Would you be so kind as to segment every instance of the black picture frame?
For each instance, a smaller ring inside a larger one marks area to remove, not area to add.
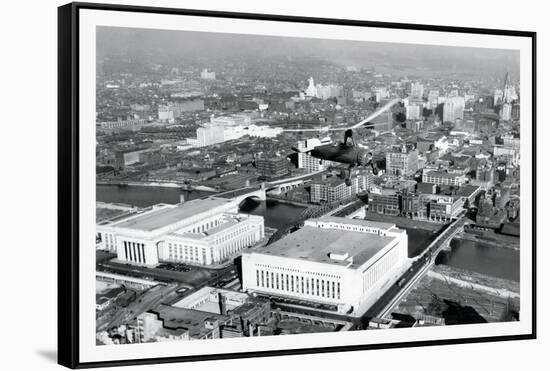
[[[259,14],[136,6],[89,3],[71,3],[58,8],[58,363],[69,368],[82,368],[196,361],[318,353],[455,344],[535,339],[536,334],[536,130],[536,32],[519,31],[396,23]],[[473,34],[514,36],[530,38],[532,43],[532,105],[533,109],[532,150],[533,161],[532,188],[533,201],[532,208],[532,255],[533,259],[532,264],[532,334],[505,336],[475,337],[468,338],[421,341],[407,341],[396,343],[384,343],[372,345],[339,346],[331,347],[250,352],[193,356],[93,362],[82,362],[79,358],[79,255],[78,247],[79,233],[79,92],[79,12],[85,9],[142,13],[155,13],[179,15],[206,16],[210,17],[309,23],[331,25],[340,25]]]

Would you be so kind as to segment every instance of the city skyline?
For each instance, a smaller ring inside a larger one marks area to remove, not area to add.
[[[511,73],[516,82],[519,76],[519,52],[515,50],[484,48],[426,45],[421,43],[398,43],[289,37],[258,35],[250,35],[204,32],[98,27],[97,35],[98,57],[127,53],[134,56],[151,58],[156,53],[158,58],[210,58],[217,59],[229,57],[239,59],[281,57],[314,59],[362,68],[373,68],[397,71],[413,66],[415,68],[404,73],[426,75],[428,68],[432,74],[465,73],[481,77],[488,73],[494,74],[493,78],[500,78],[507,72]]]
[[[521,85],[519,79],[519,51],[491,49],[173,31],[97,27],[96,124],[96,344],[102,345],[351,331],[371,331],[400,327],[444,326],[518,321],[520,312],[519,275]]]

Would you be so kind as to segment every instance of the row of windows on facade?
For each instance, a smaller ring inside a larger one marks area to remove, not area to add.
[[[303,271],[299,269],[283,267],[267,265],[268,264],[260,264],[258,263],[254,265],[257,267],[261,267],[275,270],[279,270],[293,272],[312,275],[316,275],[324,277],[328,277],[332,278],[341,279],[341,276],[324,273],[319,272]]]
[[[199,254],[198,247],[186,246],[179,245],[176,247],[175,243],[173,249],[171,242],[169,245],[169,260],[177,260],[194,261],[199,262]],[[206,248],[201,248],[202,256],[202,262],[206,262]],[[211,249],[211,257],[213,261],[213,252]]]
[[[169,259],[174,260],[196,261],[199,262],[199,247],[186,245],[168,243],[169,251]],[[220,249],[222,259],[231,254],[237,252],[253,243],[253,236],[250,235],[239,241],[235,241],[232,245],[225,246]],[[202,262],[206,262],[206,248],[202,247]],[[210,255],[211,261],[214,261],[214,250],[210,247]]]
[[[116,240],[115,240],[113,235],[109,234],[104,234],[106,247],[109,249],[113,249],[116,248]]]
[[[320,297],[330,298],[339,300],[341,296],[340,282],[328,281],[301,276],[297,276],[279,273],[269,272],[261,270],[256,270],[256,286],[262,288],[273,289],[290,292]]]
[[[231,232],[226,234],[215,240],[215,243],[218,244],[239,236],[243,233],[251,229],[253,226],[247,225],[243,227]],[[211,228],[220,224],[222,224],[215,221],[214,222],[210,222],[206,224],[189,230],[188,232],[195,233],[200,233],[206,231]]]

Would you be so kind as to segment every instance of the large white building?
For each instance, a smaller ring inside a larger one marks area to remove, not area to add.
[[[215,72],[211,72],[206,68],[205,68],[201,71],[200,75],[201,79],[206,80],[215,80],[216,78],[216,74]]]
[[[357,194],[368,190],[373,185],[373,173],[363,172],[361,173],[350,175],[351,185],[349,186],[346,184],[344,179],[337,177],[322,178],[318,180],[314,180],[311,184],[310,197],[311,202],[319,203],[324,202],[331,202],[343,200]]]
[[[265,126],[259,126],[251,123],[250,117],[246,115],[230,115],[232,116],[212,117],[209,122],[196,129],[197,138],[188,138],[187,142],[195,146],[202,147],[225,142],[226,141],[238,139],[246,135],[253,137],[272,138],[282,134],[282,128]]]
[[[417,82],[411,84],[411,98],[415,100],[422,100],[424,92],[424,87],[421,83]]]
[[[443,111],[443,122],[450,122],[454,123],[458,119],[463,119],[464,115],[465,101],[463,97],[454,96],[447,98],[444,104]]]
[[[222,263],[239,252],[255,244],[264,237],[263,217],[238,213],[238,202],[229,199],[211,197],[206,199],[193,200],[177,205],[159,204],[144,212],[116,221],[97,225],[96,230],[106,248],[116,253],[119,260],[139,265],[155,265],[162,261],[185,262],[203,265]]]
[[[422,108],[420,105],[416,104],[411,104],[413,105],[407,105],[406,110],[406,116],[407,120],[413,120],[420,119],[422,115]]]
[[[335,306],[339,312],[360,316],[379,296],[383,287],[394,282],[405,265],[407,258],[408,243],[406,231],[396,228],[394,224],[335,217],[323,217],[319,219],[306,220],[304,227],[267,247],[247,252],[242,254],[243,290],[254,293],[283,297]]]

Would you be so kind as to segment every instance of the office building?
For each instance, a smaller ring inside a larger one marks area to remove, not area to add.
[[[260,176],[265,179],[269,180],[281,177],[287,175],[289,172],[289,164],[288,160],[284,157],[278,156],[270,156],[265,154],[261,154],[255,161],[257,171]]]
[[[510,121],[512,117],[512,104],[508,103],[503,103],[501,107],[500,114],[500,118],[504,121]]]
[[[437,90],[430,90],[428,94],[428,108],[433,109],[435,109],[439,103],[438,101],[439,95],[439,91]]]
[[[414,174],[418,169],[418,150],[407,148],[404,144],[400,149],[394,148],[386,153],[386,173],[399,176],[405,175],[406,176]]]
[[[372,184],[373,180],[373,175],[368,172],[350,176],[351,186],[346,186],[345,179],[335,176],[329,177],[323,176],[322,178],[315,180],[311,183],[310,196],[311,202],[318,203],[328,203],[343,200],[351,197],[361,192],[368,190]]]
[[[420,83],[416,82],[411,84],[411,99],[416,100],[422,100],[424,92],[424,86]]]
[[[464,174],[449,173],[440,171],[427,171],[423,173],[422,182],[425,183],[430,183],[438,185],[443,185],[460,186],[466,182],[466,178]]]
[[[267,250],[255,250],[244,253],[242,259],[244,291],[334,306],[338,312],[358,316],[365,312],[381,292],[381,288],[396,279],[406,261],[408,244],[406,231],[396,228],[394,224],[373,222],[364,220],[333,217],[325,217],[318,219],[307,220],[304,227],[272,244]]]
[[[413,104],[411,105],[407,105],[406,110],[406,119],[409,120],[417,120],[421,118],[422,118],[422,106],[417,104]]]
[[[171,102],[167,104],[163,105],[159,105],[158,110],[158,117],[159,121],[164,122],[171,122],[175,119],[179,117],[184,113],[189,112],[193,112],[202,111],[205,109],[204,105],[204,101],[201,99],[189,99],[184,101],[176,102]]]
[[[443,111],[443,122],[449,122],[454,123],[458,119],[463,119],[464,115],[465,101],[463,97],[451,97],[447,98],[444,104]]]
[[[369,192],[368,197],[368,210],[380,214],[384,214],[391,215],[395,216],[401,214],[401,195],[396,191],[392,189],[386,189],[374,188]]]

